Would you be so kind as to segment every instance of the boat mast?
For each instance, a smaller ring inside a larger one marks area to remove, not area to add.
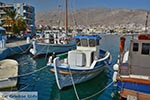
[[[147,29],[148,23],[148,19],[149,11],[147,11],[147,13],[145,25],[145,32],[149,31]]]
[[[68,0],[66,0],[66,35],[68,32]]]

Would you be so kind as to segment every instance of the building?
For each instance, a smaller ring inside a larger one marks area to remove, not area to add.
[[[4,11],[5,7],[7,9],[14,9],[14,8],[13,4],[7,4],[7,5],[1,2],[0,3],[0,24],[2,24],[6,19],[5,15],[6,17],[6,13]],[[3,25],[3,26],[6,30],[10,30],[11,26],[12,25]]]
[[[22,18],[26,21],[27,27],[27,31],[30,31],[31,33],[35,33],[35,11],[34,7],[24,3],[9,4],[7,4],[0,2],[0,24],[4,22],[5,20],[5,18],[3,16],[7,15],[6,14],[3,9],[7,8],[12,9],[16,9],[17,15],[18,16],[24,17]],[[10,28],[11,26],[8,25],[3,27],[7,28],[6,29],[6,30]]]

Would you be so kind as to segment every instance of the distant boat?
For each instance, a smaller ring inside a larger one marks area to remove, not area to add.
[[[18,62],[16,60],[10,59],[3,59],[5,60],[1,60],[0,63],[0,89],[5,88],[15,87],[17,83],[17,78],[12,78],[10,77],[14,77],[18,75]]]
[[[33,42],[33,48],[31,49],[30,50],[31,53],[36,56],[37,55],[52,53],[54,52],[57,53],[67,52],[68,51],[76,48],[76,44],[74,40],[73,41],[72,36],[69,36],[68,33],[68,0],[66,0],[66,23],[65,28],[66,26],[66,31],[65,33],[63,32],[53,30],[50,32],[46,32],[42,38],[37,39],[34,41]]]
[[[76,44],[74,40],[73,40],[71,36],[67,36],[65,33],[59,32],[47,32],[43,34],[41,34],[42,38],[39,38],[34,41],[33,42],[33,48],[30,49],[30,52],[34,55],[36,56],[39,55],[53,53],[53,52],[58,53],[66,52],[68,51],[76,48]]]
[[[99,42],[101,38],[100,36],[96,35],[85,35],[81,36],[77,36],[73,37],[76,39],[77,44],[77,48],[76,50],[72,50],[67,53],[65,53],[57,55],[53,56],[55,55],[50,56],[49,61],[47,65],[48,66],[50,67],[50,71],[53,72],[54,72],[58,88],[61,89],[65,88],[65,87],[80,83],[88,80],[93,78],[102,72],[106,65],[110,63],[111,63],[111,56],[109,52],[108,51],[100,50]]]
[[[132,39],[130,43],[130,48],[126,52],[124,51],[125,39],[124,37],[121,37],[120,48],[120,53],[118,61],[118,63],[114,65],[114,70],[115,70],[113,78],[113,80],[117,82],[117,86],[119,87],[120,95],[121,100],[126,100],[124,99],[131,100],[150,100],[150,34],[140,34],[138,37],[138,39]]]

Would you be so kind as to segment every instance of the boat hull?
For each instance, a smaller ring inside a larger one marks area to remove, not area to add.
[[[116,84],[118,84],[118,88],[119,86],[121,91],[121,87],[124,87],[124,89],[130,89],[130,90],[143,93],[150,94],[150,84],[143,84],[137,83],[133,82],[135,83],[131,82],[122,82],[120,81]]]
[[[82,71],[78,70],[70,70],[70,72],[68,68],[68,70],[64,70],[58,69],[57,71],[59,83],[60,86],[59,89],[64,89],[66,87],[70,86],[74,84],[78,84],[82,82],[84,82],[93,78],[102,72],[105,68],[105,66],[100,66],[102,67],[94,70],[83,71],[85,70]],[[53,68],[49,69],[53,72],[54,72],[54,69]]]
[[[73,42],[69,44],[55,44],[41,43],[35,43],[33,47],[33,49],[30,49],[34,52],[30,52],[34,55],[39,55],[46,54],[50,54],[54,52],[57,53],[67,52],[68,51],[76,48],[76,44],[77,43]]]

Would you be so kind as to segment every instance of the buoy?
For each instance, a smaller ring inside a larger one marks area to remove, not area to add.
[[[34,49],[30,49],[30,51],[34,56],[36,52],[35,53]]]
[[[52,56],[50,56],[48,60],[48,64],[50,64],[54,61],[52,61]]]
[[[119,65],[118,64],[114,64],[113,67],[114,71],[118,71],[119,69]]]
[[[26,42],[29,43],[30,43],[30,37],[27,37]]]
[[[118,72],[115,71],[113,75],[113,80],[112,78],[113,82],[117,82],[117,78]]]

